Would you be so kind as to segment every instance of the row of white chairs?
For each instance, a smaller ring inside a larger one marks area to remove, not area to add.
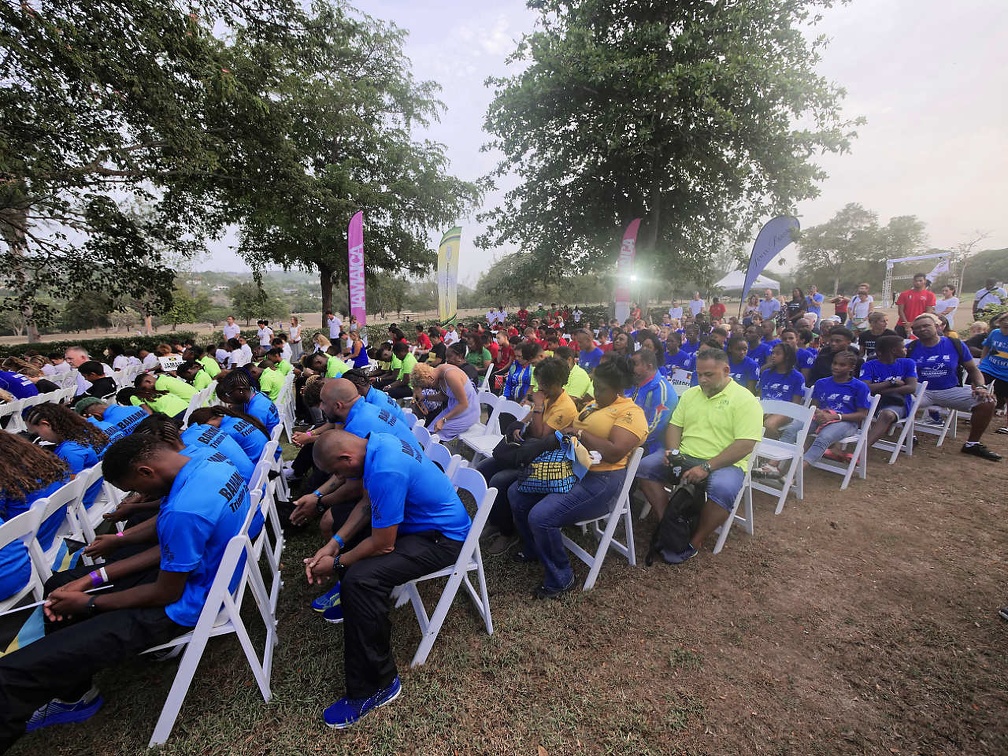
[[[24,411],[39,404],[50,403],[64,403],[69,401],[74,397],[75,391],[74,385],[58,390],[16,400],[0,405],[0,422],[5,418],[9,418],[4,429],[11,433],[19,433],[27,430],[23,416]]]

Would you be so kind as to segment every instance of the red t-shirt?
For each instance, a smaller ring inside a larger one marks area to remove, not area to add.
[[[726,306],[721,303],[715,303],[710,306],[709,311],[712,318],[717,319],[722,319],[726,311]]]
[[[936,295],[932,292],[925,289],[920,291],[912,289],[902,292],[897,299],[897,305],[902,305],[906,319],[899,319],[898,324],[905,325],[912,323],[915,318],[926,312],[928,307],[934,308],[936,301]]]
[[[494,360],[495,369],[500,370],[515,360],[515,354],[513,348],[509,345],[507,346],[499,346],[497,354]]]
[[[418,332],[417,336],[417,340],[418,344],[421,348],[429,351],[432,347],[432,344],[427,334],[423,332]]]

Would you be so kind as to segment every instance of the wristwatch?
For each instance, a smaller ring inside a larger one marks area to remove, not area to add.
[[[702,461],[699,466],[708,474],[712,473],[711,472],[711,467],[708,461]]]
[[[322,504],[322,500],[325,495],[318,490],[313,491],[317,498],[316,507],[317,513],[321,514],[325,512],[327,508]]]
[[[342,564],[341,559],[341,554],[338,553],[334,558],[333,569],[334,574],[336,575],[338,579],[342,579],[343,575],[346,570],[346,566]]]
[[[87,617],[93,617],[99,613],[99,609],[96,605],[96,601],[95,597],[91,597],[88,602],[85,609]]]

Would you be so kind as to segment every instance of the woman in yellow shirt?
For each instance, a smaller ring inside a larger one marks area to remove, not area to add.
[[[508,429],[510,438],[524,442],[541,439],[571,425],[577,417],[578,410],[573,400],[563,388],[569,377],[569,365],[564,361],[555,357],[545,359],[534,367],[533,374],[540,387],[527,395],[526,400],[531,406],[527,426],[518,430]],[[525,477],[525,468],[537,444],[524,443],[525,448],[513,447],[515,455],[498,455],[483,461],[477,469],[498,493],[483,534],[489,539],[484,553],[494,555],[504,554],[518,543],[512,516],[508,495],[510,484]]]
[[[541,561],[545,572],[543,583],[533,592],[533,598],[555,598],[575,588],[575,576],[562,541],[561,527],[604,515],[624,483],[629,455],[647,437],[647,421],[641,408],[623,394],[633,383],[632,373],[626,360],[608,357],[594,371],[595,401],[586,408],[572,424],[562,430],[565,435],[576,436],[588,450],[598,452],[602,458],[568,493],[528,494],[518,490],[521,481],[514,482],[507,491],[516,528],[522,540],[523,548],[516,556],[517,561]]]

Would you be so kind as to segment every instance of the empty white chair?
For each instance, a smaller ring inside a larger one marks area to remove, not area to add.
[[[723,548],[729,532],[736,521],[750,535],[754,535],[754,521],[752,499],[752,480],[751,475],[755,454],[750,454],[742,486],[736,497],[731,511],[725,523],[717,529],[718,536],[712,554],[718,554]],[[743,515],[738,514],[740,508],[743,508]]]
[[[481,458],[490,456],[495,448],[504,437],[504,429],[501,425],[501,415],[513,415],[518,422],[522,420],[530,413],[530,407],[507,399],[499,399],[496,403],[492,412],[485,426],[468,430],[460,436],[461,442],[473,451],[473,465]]]
[[[607,553],[611,549],[625,557],[630,566],[636,566],[636,555],[633,532],[633,519],[631,510],[630,491],[636,475],[637,469],[644,452],[643,447],[638,447],[633,453],[628,462],[625,480],[618,495],[611,504],[609,512],[601,517],[576,523],[585,531],[590,527],[594,536],[598,542],[594,553],[589,553],[566,535],[562,535],[564,544],[575,556],[589,566],[589,572],[582,590],[587,592],[593,588]],[[625,542],[621,543],[613,537],[619,522],[623,521]]]
[[[478,393],[484,393],[491,392],[491,377],[494,370],[494,365],[491,363],[487,368],[485,375],[482,378],[478,386]]]
[[[453,481],[458,489],[467,491],[476,500],[477,508],[470,530],[454,565],[428,574],[397,587],[393,592],[397,608],[409,601],[412,605],[419,623],[422,637],[411,663],[414,667],[425,663],[436,640],[449,610],[460,587],[464,586],[485,625],[488,634],[494,633],[488,593],[479,543],[479,539],[497,494],[496,488],[488,488],[484,477],[473,468],[460,468],[455,474]],[[422,582],[445,577],[449,578],[433,612],[429,617],[416,585]],[[476,572],[478,588],[470,581],[470,572]]]

